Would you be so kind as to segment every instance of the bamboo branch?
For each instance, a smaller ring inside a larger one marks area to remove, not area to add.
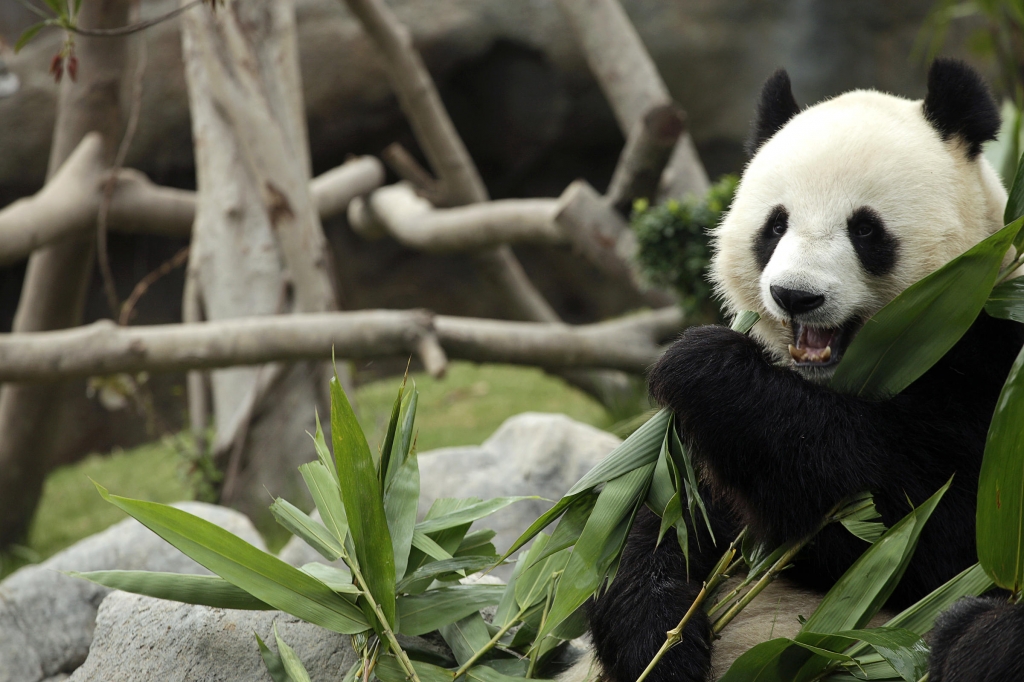
[[[105,321],[61,331],[0,335],[0,382],[45,382],[63,378],[141,372],[165,372],[329,358],[335,350],[338,356],[355,359],[406,356],[422,353],[423,364],[435,375],[442,373],[447,358],[554,368],[606,368],[641,374],[660,356],[661,345],[682,328],[683,316],[676,308],[666,308],[590,325],[572,326],[559,323],[528,323],[433,315],[424,311],[366,311],[262,316],[201,323],[124,327]]]
[[[17,200],[0,211],[0,267],[24,259],[35,249],[95,228],[106,177],[102,143],[98,134],[92,133],[85,136],[67,160],[41,190],[32,196]],[[153,234],[171,237],[189,237],[195,215],[195,192],[157,186],[139,171],[126,169],[118,173],[108,216],[108,228],[116,232]],[[384,171],[380,161],[372,157],[361,157],[352,160],[313,179],[309,186],[321,220],[342,214],[354,197],[370,192],[384,181]]]

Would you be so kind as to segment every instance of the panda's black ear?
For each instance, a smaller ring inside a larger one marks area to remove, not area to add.
[[[746,147],[747,154],[751,156],[770,138],[800,111],[792,93],[790,77],[784,69],[779,69],[763,84],[757,107],[755,120]]]
[[[1000,127],[1000,115],[995,102],[985,82],[975,70],[962,61],[944,58],[934,60],[928,75],[928,90],[923,107],[925,117],[939,133],[944,141],[958,135],[966,144],[968,157],[972,159],[978,155],[984,142],[995,139]]]

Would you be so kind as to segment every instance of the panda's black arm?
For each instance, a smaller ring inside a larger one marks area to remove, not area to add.
[[[717,549],[701,521],[696,528],[690,527],[690,549],[689,580],[685,561],[674,533],[668,533],[659,545],[657,540],[661,519],[644,507],[638,514],[623,552],[616,578],[599,597],[588,605],[591,638],[606,679],[612,682],[634,682],[647,666],[665,640],[666,632],[678,624],[696,597],[723,549],[721,540]],[[703,682],[708,679],[711,663],[711,638],[710,621],[703,609],[697,609],[686,626],[680,643],[669,650],[647,678],[648,682]],[[708,497],[709,511],[717,538],[732,538],[736,531],[724,510],[715,509],[715,501]]]
[[[940,616],[930,637],[931,652],[928,678],[930,682],[989,682],[1024,679],[1024,652],[1019,645],[1024,639],[1024,605],[1008,603],[1006,596],[992,597],[970,597],[960,600]]]
[[[871,401],[840,393],[805,380],[795,372],[775,366],[757,341],[721,326],[691,327],[665,354],[652,371],[649,379],[652,396],[677,414],[680,432],[693,457],[709,476],[712,485],[732,498],[758,535],[779,542],[800,537],[814,530],[825,514],[843,498],[861,491],[909,484],[911,497],[919,497],[917,487],[926,483],[932,493],[950,475],[939,462],[930,462],[926,482],[905,443],[918,442],[922,424],[918,402]],[[904,409],[915,409],[915,414],[903,414]]]

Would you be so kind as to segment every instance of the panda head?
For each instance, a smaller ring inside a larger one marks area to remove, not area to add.
[[[969,66],[953,60],[937,60],[930,69],[926,99],[914,101],[874,91],[852,91],[801,111],[793,97],[787,72],[778,70],[763,86],[751,140],[753,156],[745,171],[728,214],[715,231],[711,277],[728,313],[752,309],[762,316],[752,332],[779,357],[809,378],[826,381],[864,321],[909,286],[1000,228],[1007,195],[994,171],[980,154],[982,143],[995,138],[999,125],[999,112],[984,82]]]

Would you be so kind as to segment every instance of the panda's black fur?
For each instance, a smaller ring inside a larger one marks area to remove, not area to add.
[[[885,524],[889,527],[954,477],[951,485],[924,530],[911,563],[887,605],[895,610],[909,605],[977,561],[974,523],[978,479],[988,427],[1001,388],[1024,341],[1024,327],[983,314],[945,357],[900,394],[882,401],[842,394],[780,366],[756,340],[721,326],[690,327],[669,349],[649,374],[652,398],[676,413],[680,435],[700,470],[718,544],[745,525],[759,538],[773,545],[805,536],[844,497],[869,489]],[[588,609],[593,645],[606,677],[613,682],[635,681],[691,604],[723,548],[714,546],[700,523],[691,529],[689,577],[678,543],[665,541],[656,547],[660,519],[645,509],[637,518],[614,581]],[[1024,679],[1024,606],[1008,606],[1001,600],[960,602],[942,617],[932,635],[931,682],[962,682]],[[971,156],[999,125],[994,103],[976,73],[958,63],[938,61],[932,68],[929,119],[941,136],[961,135]],[[835,523],[818,534],[786,575],[801,585],[823,591],[831,587],[868,545]],[[688,624],[682,643],[669,651],[648,677],[651,682],[699,682],[710,678],[712,638],[708,619],[700,609]],[[754,129],[758,146],[797,112],[783,71],[768,80]],[[973,107],[951,106],[941,100],[944,87],[979,94]]]

